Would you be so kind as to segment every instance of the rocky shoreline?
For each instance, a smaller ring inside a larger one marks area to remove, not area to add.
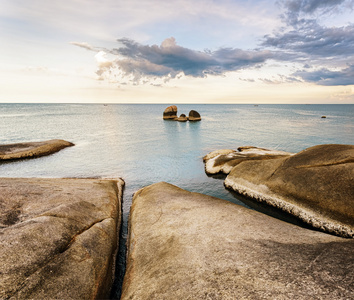
[[[290,214],[323,232],[306,229],[268,216],[264,214],[218,198],[187,191],[166,182],[156,183],[141,189],[135,193],[130,211],[127,247],[127,266],[122,289],[121,299],[259,299],[319,298],[346,299],[353,295],[352,278],[348,275],[354,267],[354,196],[354,145],[318,145],[297,153],[291,153],[248,146],[213,151],[203,157],[207,175],[226,174],[225,187],[253,201],[261,202]],[[77,299],[105,299],[109,297],[113,281],[119,238],[124,181],[120,179],[54,179],[32,178],[0,178],[0,299],[42,299],[46,298]],[[61,140],[52,140],[43,142],[0,145],[0,161],[36,157],[53,153],[74,144]]]
[[[210,154],[205,158],[205,168],[207,173],[213,174],[217,171],[228,174],[224,183],[226,188],[251,199],[255,201],[262,202],[279,209],[300,219],[314,228],[343,237],[354,237],[354,180],[354,145],[319,145],[304,150],[296,154],[286,154],[281,157],[267,157],[263,152],[269,152],[263,150],[257,155],[239,157],[242,153],[237,153],[226,154],[222,151],[216,155]]]

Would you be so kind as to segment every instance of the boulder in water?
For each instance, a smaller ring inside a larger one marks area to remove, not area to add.
[[[70,142],[63,140],[56,139],[52,140],[38,142],[30,142],[0,145],[0,160],[12,160],[30,158],[34,158],[43,156],[51,154],[57,152],[66,147],[74,146],[74,144]]]
[[[166,120],[174,120],[178,118],[177,115],[177,107],[173,105],[174,106],[170,106],[166,108],[163,114],[163,119]]]
[[[189,118],[188,116],[189,121],[199,121],[201,120],[201,116],[200,115],[197,111],[193,110],[192,109],[189,113]]]
[[[293,215],[317,229],[344,237],[354,237],[354,145],[331,145],[319,145],[304,150],[294,155],[270,160],[258,160],[246,161],[233,167],[225,182],[225,186],[242,195],[257,201],[266,203]]]
[[[185,114],[181,114],[180,117],[177,118],[177,121],[181,122],[185,122],[189,120],[188,119]]]
[[[250,146],[246,146],[242,147],[239,147],[237,151],[228,149],[217,150],[210,153],[206,155],[203,159],[205,163],[205,172],[209,175],[214,175],[220,173],[229,174],[234,167],[242,162],[250,160],[263,160],[274,159],[282,157],[287,157],[294,154],[288,152],[276,150],[271,150]]]

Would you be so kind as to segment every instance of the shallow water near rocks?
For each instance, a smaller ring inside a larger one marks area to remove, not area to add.
[[[145,186],[162,181],[169,182],[187,190],[215,196],[242,205],[247,206],[224,188],[222,178],[209,177],[205,175],[202,157],[213,150],[227,148],[236,149],[240,146],[249,145],[292,152],[297,152],[314,145],[331,143],[354,144],[354,105],[206,105],[200,104],[178,105],[178,116],[182,113],[187,115],[192,109],[201,113],[202,122],[185,122],[163,121],[162,116],[164,109],[171,104],[148,104],[144,105],[110,104],[0,104],[0,144],[39,141],[54,139],[62,139],[75,143],[74,147],[67,148],[53,155],[36,159],[0,164],[0,177],[90,177],[123,178],[126,184],[124,193],[123,214],[123,235],[127,235],[127,221],[133,193]],[[124,262],[124,251],[119,260]]]

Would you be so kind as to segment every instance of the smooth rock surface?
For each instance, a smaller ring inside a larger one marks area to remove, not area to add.
[[[0,160],[11,160],[29,158],[34,158],[51,154],[57,152],[66,147],[74,146],[74,144],[63,140],[56,139],[40,142],[34,142],[20,143],[0,145]]]
[[[271,150],[250,146],[246,146],[242,147],[239,147],[237,151],[236,150],[224,149],[213,151],[206,155],[203,159],[205,163],[205,172],[209,175],[214,175],[220,173],[228,174],[231,172],[232,168],[244,161],[251,160],[263,160],[274,159],[282,157],[288,157],[294,153],[292,153],[276,150]]]
[[[189,113],[189,118],[188,116],[189,121],[199,121],[201,120],[201,116],[200,115],[197,111],[193,110],[192,109]]]
[[[124,182],[120,179],[116,180],[82,179],[42,179],[0,178],[0,299],[94,299],[108,297],[113,279],[116,253],[118,246],[118,234],[121,218],[121,203],[122,191]]]
[[[164,112],[163,115],[163,119],[166,120],[174,120],[178,118],[177,113],[177,107],[173,105],[168,107],[167,107]]]
[[[124,281],[122,299],[303,299],[349,299],[353,297],[354,240],[337,237],[316,231],[304,229],[221,199],[186,191],[172,185],[162,182],[139,190],[134,196],[129,223],[128,255],[127,270]]]
[[[295,216],[312,226],[321,230],[345,237],[354,237],[354,145],[319,145],[304,150],[293,156],[278,159],[263,161],[247,161],[234,167],[231,172],[225,180],[225,186],[242,195],[278,208]]]

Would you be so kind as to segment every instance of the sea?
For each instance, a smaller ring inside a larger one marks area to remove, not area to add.
[[[123,242],[127,232],[127,222],[133,194],[144,186],[163,181],[176,185],[184,189],[218,197],[245,206],[244,202],[226,190],[223,185],[223,177],[208,177],[204,172],[203,156],[214,150],[221,149],[236,149],[241,146],[251,146],[295,152],[320,144],[354,144],[354,105],[313,105],[217,104],[178,104],[178,114],[188,114],[190,110],[197,110],[203,119],[199,122],[186,122],[166,121],[162,120],[163,112],[170,104],[0,104],[0,144],[41,141],[53,139],[62,139],[72,142],[76,146],[67,148],[49,156],[0,164],[0,177],[89,178],[123,178],[125,182],[123,202]]]

